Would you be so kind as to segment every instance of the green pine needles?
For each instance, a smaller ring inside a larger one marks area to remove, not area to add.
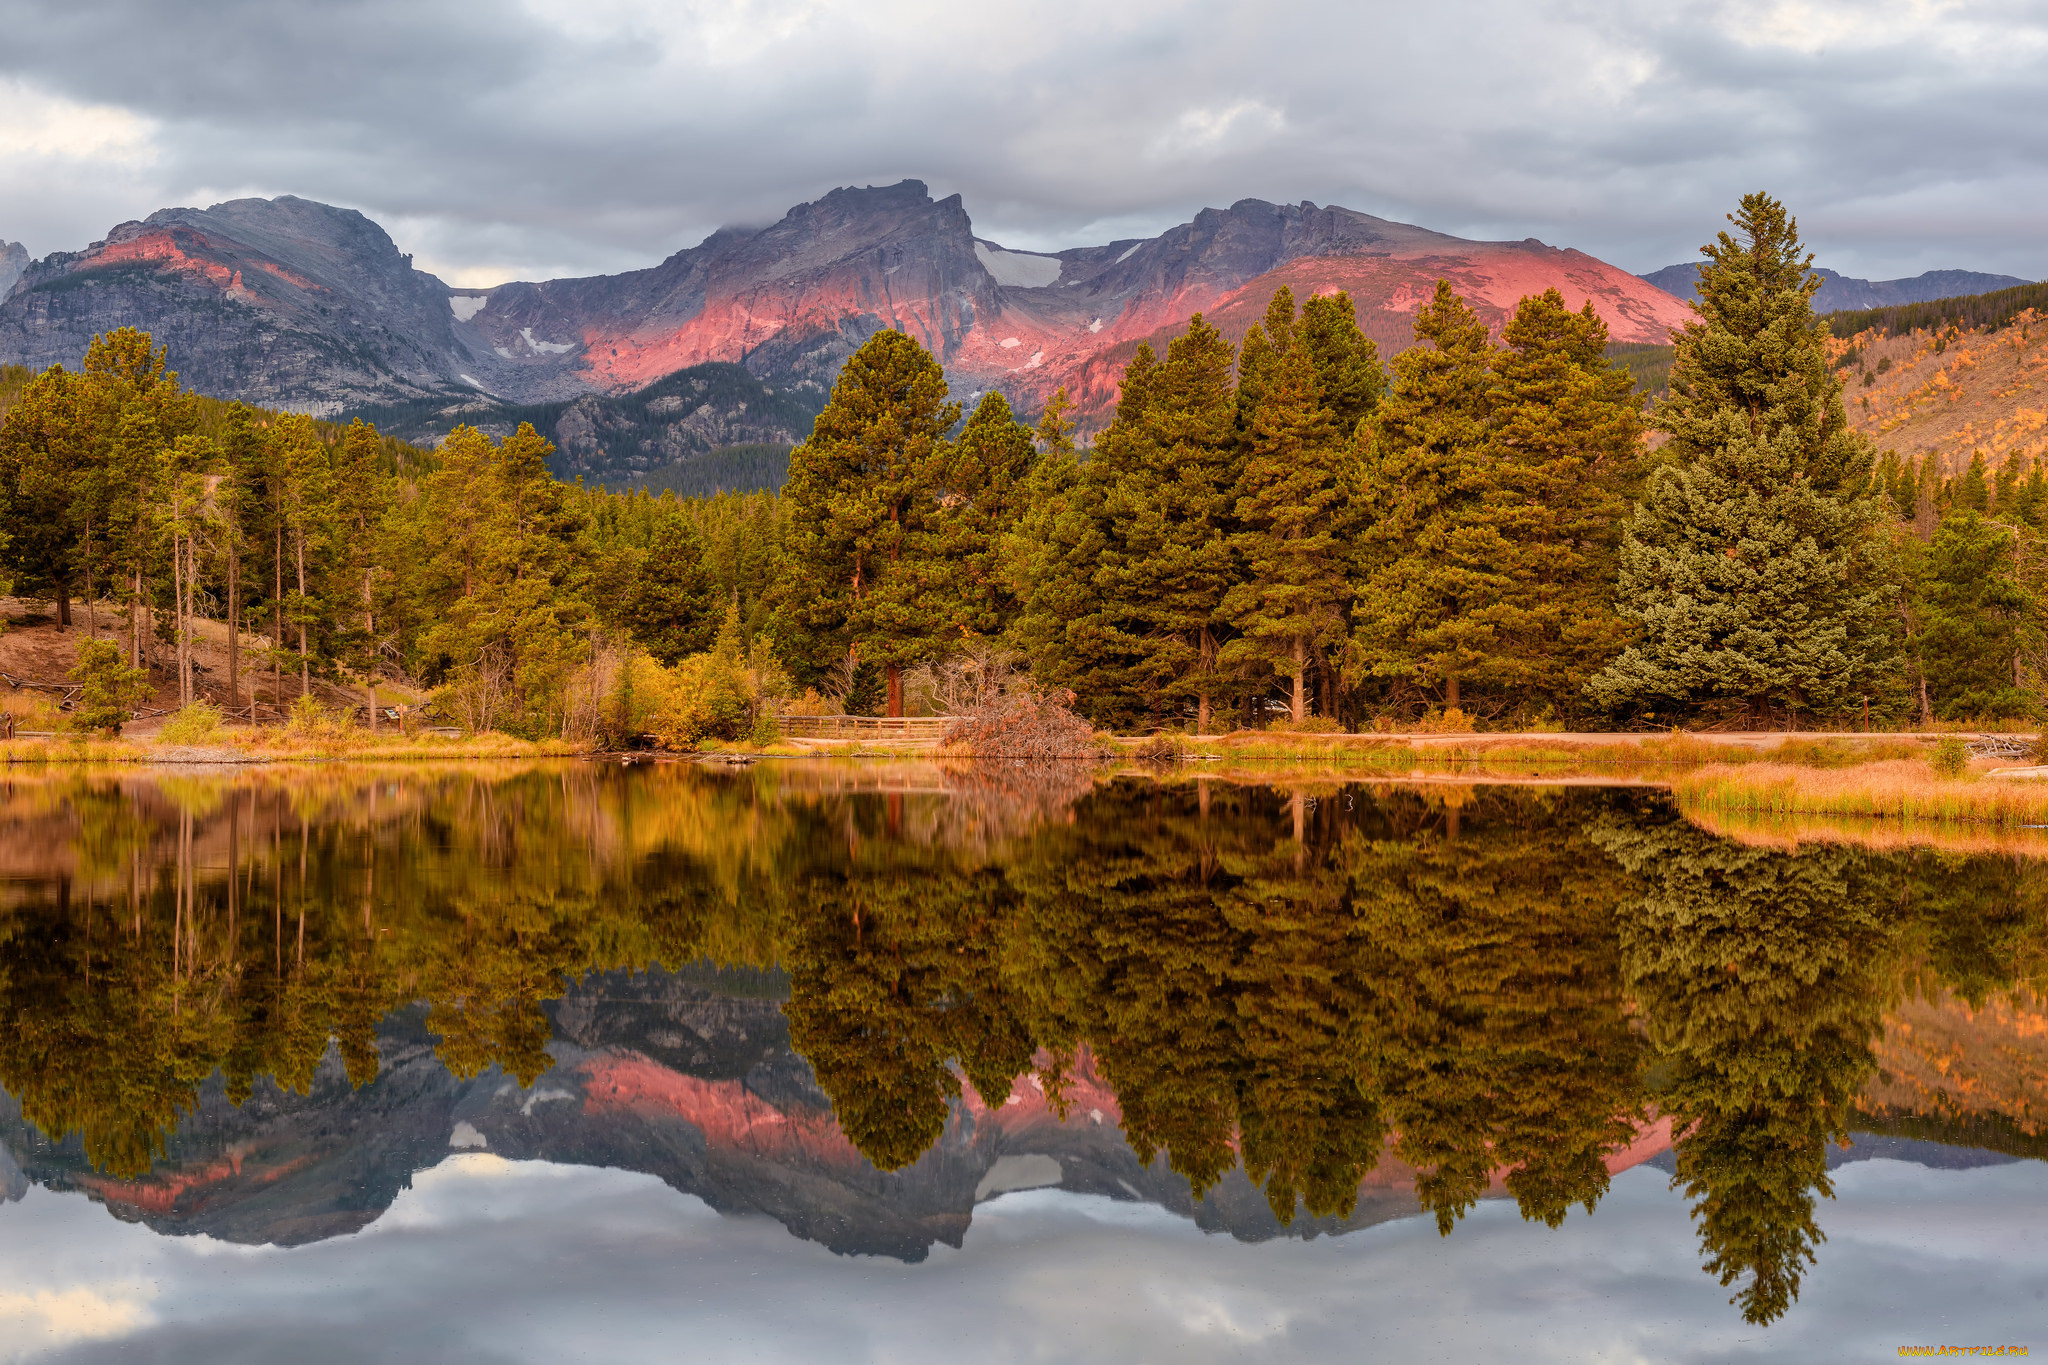
[[[1640,637],[1591,681],[1590,694],[1614,711],[1652,714],[1741,713],[1753,724],[1845,711],[1862,697],[1885,694],[1898,680],[1898,573],[1885,505],[1869,487],[1875,452],[1848,425],[1839,380],[1826,361],[1823,326],[1810,307],[1819,283],[1785,208],[1764,194],[1750,194],[1712,245],[1698,277],[1698,319],[1677,336],[1669,399],[1659,411],[1659,425],[1670,436],[1627,524],[1619,558],[1618,602]]]

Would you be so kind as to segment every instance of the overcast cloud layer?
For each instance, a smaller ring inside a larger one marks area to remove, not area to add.
[[[979,232],[1008,245],[1044,249],[1151,233],[1238,197],[1335,202],[1464,236],[1545,239],[1642,271],[1692,257],[1742,191],[1763,187],[1789,201],[1825,265],[1879,279],[1948,267],[2048,276],[2048,4],[2015,0],[1448,0],[1431,4],[1312,0],[1287,6],[1183,0],[1054,0],[1038,5],[964,5],[945,0],[323,0],[0,0],[0,235],[36,253],[75,248],[159,207],[286,192],[363,209],[451,284],[482,284],[641,267],[727,223],[765,222],[835,186],[923,178],[938,195],[961,192]]]
[[[1788,1317],[1766,1329],[1746,1325],[1701,1264],[1683,1200],[1656,1169],[1626,1171],[1590,1218],[1575,1211],[1558,1232],[1520,1220],[1511,1201],[1486,1201],[1447,1239],[1423,1216],[1313,1242],[1237,1243],[1152,1207],[1051,1191],[1010,1195],[976,1208],[963,1250],[937,1247],[924,1265],[834,1255],[762,1218],[728,1219],[638,1173],[504,1161],[477,1153],[424,1172],[366,1232],[289,1251],[159,1235],[116,1219],[86,1197],[32,1190],[21,1204],[0,1206],[0,1360],[45,1363],[274,1361],[534,1365],[692,1361],[1091,1362],[1515,1362],[1872,1361],[1895,1358],[1899,1345],[2039,1344],[2048,1266],[2041,1216],[2048,1171],[2039,1161],[1947,1172],[1878,1159],[1842,1167],[1820,1217],[1828,1236]]]

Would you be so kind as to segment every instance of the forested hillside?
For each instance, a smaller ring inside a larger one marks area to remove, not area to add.
[[[1134,351],[1108,428],[1083,452],[1063,391],[1027,426],[998,391],[965,408],[937,359],[905,331],[879,331],[854,354],[790,462],[783,492],[692,497],[569,486],[549,474],[561,452],[527,421],[499,434],[459,424],[429,452],[355,420],[346,427],[191,395],[147,336],[123,329],[97,339],[78,373],[55,368],[26,382],[0,429],[0,492],[15,590],[85,609],[113,640],[81,665],[107,724],[138,670],[174,677],[180,700],[243,707],[254,692],[282,705],[323,677],[371,696],[378,678],[433,692],[441,712],[467,728],[591,738],[652,731],[673,744],[767,736],[789,709],[897,713],[952,704],[972,674],[983,696],[1049,698],[1112,730],[1818,723],[2034,716],[2040,710],[2042,557],[2035,546],[2048,501],[2038,437],[2000,426],[1984,458],[1960,468],[1880,451],[1849,419],[1856,413],[1921,414],[1923,389],[1993,377],[2007,400],[2033,381],[2034,313],[2010,313],[1996,332],[1828,335],[1792,221],[1775,201],[1751,195],[1700,271],[1700,311],[1671,351],[1667,394],[1647,416],[1644,393],[1662,357],[1611,352],[1601,315],[1550,290],[1524,297],[1498,333],[1444,280],[1389,369],[1343,292],[1296,298],[1283,288],[1237,346],[1197,314],[1164,351]],[[188,644],[199,619],[237,623],[225,676],[199,677]],[[713,389],[703,372],[675,377],[640,410]]]

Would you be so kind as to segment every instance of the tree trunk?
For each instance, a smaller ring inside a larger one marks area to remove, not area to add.
[[[1457,710],[1460,705],[1460,696],[1459,681],[1456,675],[1450,675],[1446,681],[1446,711]]]
[[[1923,730],[1930,729],[1933,723],[1933,719],[1925,672],[1916,659],[1916,670],[1919,674],[1918,686],[1921,709],[1920,725]]]
[[[892,718],[899,718],[903,716],[903,701],[900,669],[896,664],[889,664],[886,670],[887,686],[887,715]]]
[[[184,590],[185,568],[184,539],[182,535],[173,535],[173,606],[175,639],[174,666],[177,672],[179,703],[181,708],[188,703],[188,671],[186,666],[185,597]]]
[[[1208,733],[1211,719],[1211,695],[1209,689],[1209,677],[1212,672],[1215,652],[1215,640],[1207,626],[1201,630],[1199,656],[1203,674],[1201,689],[1198,695],[1198,711],[1195,731],[1198,735]]]
[[[374,664],[368,661],[374,659],[374,620],[372,586],[372,570],[366,567],[364,583],[364,608],[366,641],[365,686],[368,702],[368,722],[371,733],[376,733],[378,726],[377,703],[374,679]]]
[[[88,638],[96,639],[96,620],[94,604],[94,587],[92,567],[92,525],[89,518],[86,523],[83,539],[84,557],[84,588]]]
[[[305,536],[301,533],[296,536],[297,593],[300,599],[298,606],[300,615],[299,630],[299,651],[301,658],[301,698],[309,695],[309,670],[310,666],[306,617],[305,556]]]
[[[227,660],[228,707],[231,711],[239,705],[239,634],[240,620],[239,579],[239,553],[231,538],[227,564],[228,586],[227,623],[228,627]]]
[[[1292,706],[1292,720],[1294,725],[1300,726],[1306,718],[1306,677],[1307,665],[1305,640],[1297,637],[1294,643],[1294,658],[1296,665],[1293,683]]]
[[[273,706],[281,699],[281,658],[279,652],[282,648],[284,626],[282,604],[282,553],[283,531],[281,520],[276,531],[273,561],[275,571],[274,600],[275,631],[272,648],[273,662]]]
[[[70,605],[70,591],[68,581],[60,580],[55,585],[56,590],[55,595],[59,628],[68,628],[72,623]]]

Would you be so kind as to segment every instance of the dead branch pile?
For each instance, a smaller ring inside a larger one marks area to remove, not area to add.
[[[1069,708],[1072,694],[1064,692],[1042,693],[1025,687],[1004,691],[964,714],[957,714],[944,733],[944,745],[963,748],[977,759],[1029,763],[1045,763],[1097,758],[1103,751],[1090,726]]]
[[[1987,757],[2017,759],[2031,759],[2036,751],[2036,741],[2020,736],[1986,734],[1978,736],[1966,742],[1966,750],[1973,757]]]

